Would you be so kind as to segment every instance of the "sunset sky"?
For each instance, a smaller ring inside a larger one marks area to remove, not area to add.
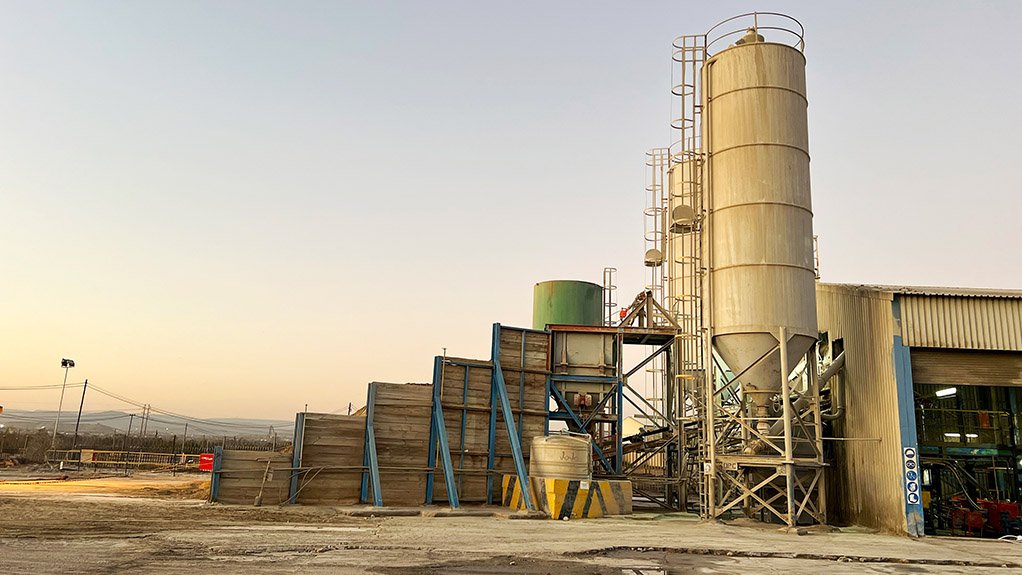
[[[754,9],[782,11],[799,18],[805,26],[814,208],[824,282],[1022,288],[1019,164],[1022,157],[1022,82],[1018,62],[1022,4],[1013,2],[231,2],[0,2],[0,388],[61,383],[60,358],[76,359],[69,381],[89,381],[133,399],[192,416],[291,418],[297,410],[334,411],[364,404],[367,381],[428,382],[434,354],[488,358],[491,323],[529,326],[533,283],[551,278],[599,281],[603,266],[619,268],[619,303],[626,304],[644,285],[642,230],[644,152],[669,143],[670,45],[675,35],[703,32],[721,19]],[[59,391],[0,391],[0,404],[10,409],[55,409]],[[87,399],[86,410],[133,408],[98,394]]]

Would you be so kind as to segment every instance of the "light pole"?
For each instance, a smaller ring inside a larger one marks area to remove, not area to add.
[[[75,362],[71,359],[63,358],[61,361],[61,367],[65,369],[65,374],[62,387],[56,420],[51,441],[50,449],[53,450],[55,446],[55,442],[59,424],[62,407],[62,403],[66,387],[66,383],[69,369],[75,367]]]

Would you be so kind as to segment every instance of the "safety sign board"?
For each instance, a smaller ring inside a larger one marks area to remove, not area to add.
[[[903,457],[905,488],[906,492],[906,501],[913,506],[920,503],[920,491],[918,467],[919,466],[917,449],[910,447],[903,448]]]

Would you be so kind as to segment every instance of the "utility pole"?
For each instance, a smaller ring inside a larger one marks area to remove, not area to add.
[[[76,422],[74,436],[72,446],[73,451],[77,446],[77,441],[81,417],[86,393],[88,384],[87,378],[84,383],[80,406]]]
[[[63,358],[61,361],[61,367],[65,369],[65,376],[64,376],[58,409],[52,437],[50,449],[53,450],[55,446],[56,437],[59,426],[60,417],[62,409],[62,403],[66,387],[66,383],[69,369],[75,367],[74,360]]]
[[[130,434],[133,424],[133,419],[135,416],[135,414],[129,414],[129,426],[126,433],[124,443],[122,446],[122,451],[126,452],[128,448],[128,441],[130,438]]]
[[[140,431],[140,435],[144,436],[147,430],[149,417],[149,404],[145,404],[143,407],[141,427]]]
[[[122,456],[124,460],[124,472],[126,476],[128,473],[128,459],[129,451],[128,453],[130,434],[131,430],[133,421],[135,414],[129,414],[129,426],[125,436],[125,440],[124,445],[122,451]]]

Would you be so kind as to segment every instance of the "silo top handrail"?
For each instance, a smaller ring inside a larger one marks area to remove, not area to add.
[[[731,17],[722,21],[712,27],[703,35],[703,49],[707,58],[715,54],[713,46],[720,42],[746,32],[751,28],[758,32],[764,30],[777,31],[794,37],[797,41],[790,45],[800,51],[804,51],[804,27],[797,19],[785,14],[774,12],[751,12]],[[723,26],[742,19],[751,20],[747,25],[724,32],[719,31]],[[687,47],[684,39],[688,36],[678,36],[673,43],[674,48],[681,50]],[[760,25],[759,19],[763,16],[769,17],[772,21],[780,18],[781,22],[773,22],[777,25]]]

